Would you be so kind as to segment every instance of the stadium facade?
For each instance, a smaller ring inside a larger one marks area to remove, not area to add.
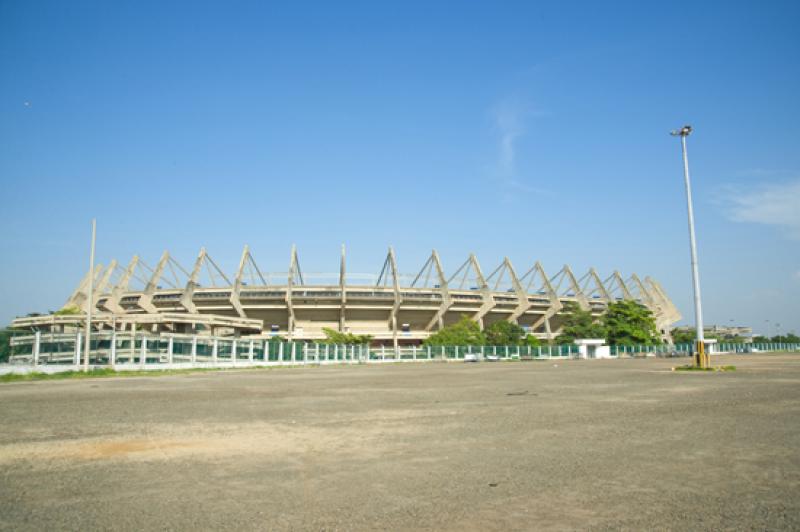
[[[609,303],[619,300],[635,300],[651,310],[661,333],[668,339],[670,327],[682,317],[659,283],[648,276],[641,280],[635,273],[624,278],[617,270],[603,280],[593,268],[578,278],[567,265],[549,276],[538,261],[519,275],[507,257],[486,276],[474,254],[469,256],[452,274],[446,274],[435,249],[415,276],[399,273],[395,253],[390,247],[378,274],[348,274],[343,246],[338,274],[303,275],[296,248],[292,247],[287,273],[263,273],[246,245],[234,276],[227,276],[203,248],[190,269],[184,268],[166,251],[152,268],[136,255],[125,267],[115,260],[95,268],[91,301],[89,297],[89,274],[82,280],[63,308],[81,311],[75,315],[22,317],[14,321],[13,327],[66,331],[79,325],[81,316],[92,306],[94,329],[101,330],[204,334],[254,338],[276,336],[295,341],[324,339],[324,328],[373,337],[374,344],[399,346],[418,344],[438,330],[467,316],[483,327],[502,320],[512,321],[539,338],[550,339],[558,335],[563,325],[565,305],[571,302],[599,316],[607,310]]]

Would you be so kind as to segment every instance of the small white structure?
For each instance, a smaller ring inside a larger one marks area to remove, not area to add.
[[[609,346],[605,345],[605,339],[575,339],[574,344],[578,345],[580,358],[590,359],[597,358],[612,358]]]
[[[704,339],[704,344],[705,350],[709,355],[714,354],[718,354],[720,353],[717,339],[709,339]]]

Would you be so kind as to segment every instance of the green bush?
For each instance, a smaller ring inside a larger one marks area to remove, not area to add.
[[[493,323],[485,329],[484,333],[489,345],[521,345],[525,336],[525,330],[517,324],[504,320]]]
[[[423,342],[424,345],[438,346],[442,345],[449,346],[480,345],[487,345],[488,340],[484,332],[480,330],[479,324],[465,315],[457,323],[444,327],[432,335]]]
[[[344,345],[369,345],[372,339],[372,335],[359,335],[341,332],[328,328],[323,328],[323,331],[327,338],[320,343]]]

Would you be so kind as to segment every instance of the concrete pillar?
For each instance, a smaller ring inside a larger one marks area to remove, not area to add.
[[[173,361],[173,357],[174,339],[171,337],[168,338],[167,354],[168,364],[172,365]]]
[[[190,359],[192,364],[196,363],[197,359],[197,337],[195,334],[192,338]]]
[[[131,338],[130,353],[130,357],[129,362],[132,363],[134,362],[135,354],[135,339],[136,325],[135,323],[131,323]]]
[[[116,329],[114,329],[111,336],[110,353],[109,362],[112,368],[116,365],[116,348],[117,336]]]
[[[75,356],[74,363],[76,366],[80,365],[81,355],[82,335],[80,331],[76,335],[75,352]]]
[[[249,362],[253,362],[254,356],[254,342],[251,338],[249,345],[248,358]]]
[[[392,321],[393,343],[393,350],[397,355],[399,347],[397,327],[397,318],[393,312]]]
[[[232,342],[231,351],[231,362],[234,363],[236,362],[237,348],[237,341],[235,338]]]
[[[141,343],[140,354],[140,363],[141,367],[144,367],[146,363],[147,337],[144,334],[142,337]]]
[[[290,359],[292,363],[296,363],[296,345],[293,341],[291,344],[291,350]]]
[[[284,344],[285,343],[281,342],[279,344],[278,354],[279,362],[282,363],[284,358],[283,355],[284,348]]]
[[[40,352],[41,332],[36,330],[34,337],[33,352],[32,351],[33,359],[33,365],[38,367],[39,363]]]
[[[212,364],[216,364],[218,360],[218,340],[215,336],[213,339],[212,352]]]

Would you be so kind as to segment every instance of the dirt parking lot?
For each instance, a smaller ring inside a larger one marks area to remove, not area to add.
[[[274,529],[333,530],[376,529],[519,530],[542,529],[800,529],[800,354],[716,357],[714,363],[737,364],[736,372],[708,374],[670,372],[676,360],[638,360],[405,364],[195,373],[175,376],[7,383],[0,387],[0,529],[71,529]]]

